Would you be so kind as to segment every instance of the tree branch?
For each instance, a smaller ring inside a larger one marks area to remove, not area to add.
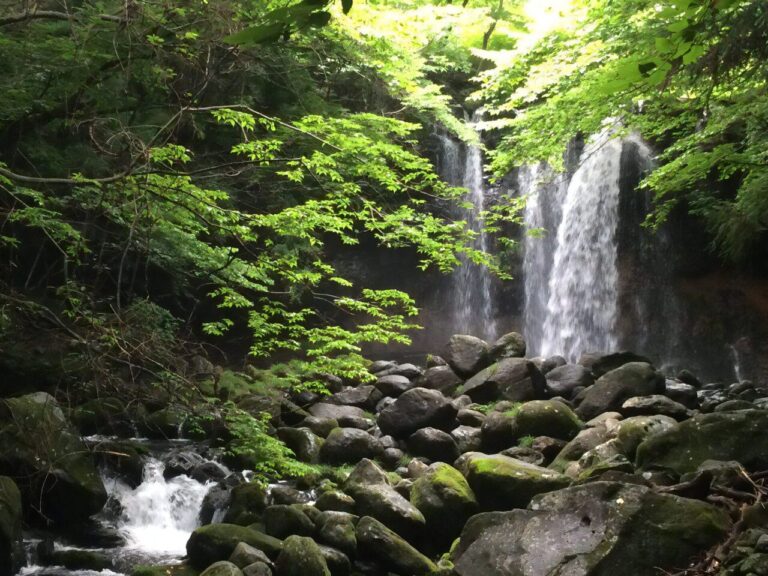
[[[69,21],[78,20],[80,16],[66,12],[47,10],[36,10],[14,14],[0,18],[0,26],[4,26],[36,19],[45,19]],[[126,21],[122,17],[106,14],[100,14],[95,17],[101,20],[119,23],[123,23]]]

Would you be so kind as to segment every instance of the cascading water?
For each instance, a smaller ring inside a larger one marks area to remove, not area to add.
[[[175,557],[185,554],[185,546],[190,533],[198,526],[198,515],[204,497],[210,487],[209,483],[203,484],[184,475],[177,476],[167,481],[163,475],[165,465],[159,460],[151,457],[145,464],[142,483],[134,489],[118,479],[105,479],[105,485],[111,497],[115,498],[121,506],[122,512],[116,524],[119,531],[126,539],[128,549],[138,550],[146,554]]]
[[[490,340],[496,337],[495,313],[493,304],[491,275],[485,267],[475,264],[465,257],[461,257],[461,264],[453,276],[452,304],[453,328],[455,332],[475,335]],[[475,234],[471,247],[479,251],[488,252],[490,242],[483,228],[482,214],[486,206],[486,191],[484,181],[482,149],[478,146],[463,146],[464,157],[462,162],[462,146],[447,136],[441,136],[441,174],[448,183],[467,188],[465,199],[472,205],[471,209],[463,210],[460,216],[465,219],[468,229]],[[470,121],[470,125],[474,126],[481,118],[480,113],[475,113]]]
[[[618,281],[616,234],[619,211],[619,186],[622,140],[612,138],[606,129],[591,140],[582,153],[579,167],[570,180],[565,196],[548,283],[549,292],[538,351],[543,355],[561,354],[573,361],[584,351],[616,350],[618,342],[615,327],[617,317]],[[535,290],[534,286],[526,285],[526,289]],[[526,256],[538,258],[535,253]]]

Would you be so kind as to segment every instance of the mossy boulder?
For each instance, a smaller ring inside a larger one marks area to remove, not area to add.
[[[544,397],[546,380],[534,363],[524,358],[505,358],[479,372],[458,388],[456,394],[464,394],[470,397],[475,403],[488,403],[501,399],[516,402],[523,402]]]
[[[192,533],[186,545],[187,555],[192,566],[198,569],[202,569],[217,561],[229,559],[238,544],[243,542],[262,551],[271,558],[276,557],[282,549],[283,545],[280,540],[251,528],[230,524],[223,523],[206,525],[198,528]]]
[[[234,564],[241,569],[256,562],[261,562],[270,565],[271,561],[267,555],[261,550],[243,542],[241,542],[235,547],[228,561]]]
[[[24,560],[22,545],[22,506],[21,495],[14,481],[10,477],[0,476],[0,576],[10,576],[23,564]]]
[[[490,346],[489,353],[489,357],[492,362],[498,361],[503,358],[520,358],[525,357],[526,351],[526,343],[524,337],[520,334],[516,332],[510,332],[500,337]]]
[[[319,451],[319,458],[322,462],[335,465],[358,462],[361,458],[374,458],[382,452],[382,448],[378,440],[364,430],[353,428],[335,428],[328,436]]]
[[[72,422],[78,429],[82,435],[101,434],[133,435],[132,425],[125,404],[117,398],[106,397],[104,398],[95,398],[84,403],[72,410],[71,415]]]
[[[106,491],[89,451],[63,413],[55,399],[46,393],[42,392],[0,401],[0,472],[13,478],[19,487],[27,510],[38,509],[43,518],[48,518],[61,525],[68,525],[84,521],[91,515],[101,510],[107,499]]]
[[[365,555],[379,562],[397,574],[406,574],[412,576],[419,576],[433,572],[437,569],[434,563],[397,534],[375,519],[367,516],[360,519],[357,526],[356,535],[361,554]]]
[[[465,477],[477,497],[481,507],[486,510],[506,510],[525,507],[535,495],[563,488],[571,482],[569,478],[552,470],[499,454],[489,455],[475,452],[463,455],[455,464]]]
[[[677,427],[677,423],[672,417],[661,415],[654,415],[650,416],[638,416],[628,418],[619,422],[616,437],[618,443],[623,454],[629,459],[634,460],[637,448],[645,440],[655,435]]]
[[[263,513],[267,506],[267,494],[265,489],[258,483],[253,482],[237,486],[231,490],[229,505],[223,522],[246,526],[256,521],[260,520]]]
[[[307,516],[304,512],[295,505],[273,505],[266,509],[263,516],[263,520],[266,533],[279,539],[283,539],[291,535],[297,535],[310,536],[314,534],[315,528],[314,523]]]
[[[589,420],[604,412],[620,410],[625,401],[636,396],[646,396],[664,393],[665,377],[646,362],[629,362],[601,376],[593,385],[586,389],[582,400],[576,410],[577,415],[584,420]]]
[[[535,497],[527,510],[480,514],[469,520],[452,555],[458,576],[508,576],[512,574],[544,576],[614,576],[619,573],[635,576],[653,576],[688,565],[691,559],[724,538],[730,528],[730,520],[725,512],[704,502],[657,493],[647,487],[613,482],[596,482],[586,485],[559,490]]]
[[[242,576],[243,574],[240,568],[234,564],[228,561],[219,561],[212,564],[201,573],[200,576]]]
[[[349,555],[354,556],[357,549],[356,532],[355,524],[357,517],[350,514],[330,512],[332,513],[324,513],[320,518],[318,525],[318,541],[329,546],[336,548]]]
[[[765,470],[768,466],[768,410],[744,410],[735,412],[722,412],[697,415],[677,425],[648,438],[637,447],[636,466],[646,470],[666,470],[681,474],[694,471],[706,460],[737,461],[749,470]]]
[[[458,410],[440,391],[417,387],[407,391],[380,412],[378,418],[378,425],[384,434],[399,438],[409,436],[421,428],[432,427],[442,430],[455,428],[455,417]]]
[[[515,412],[513,426],[517,438],[528,436],[547,436],[564,440],[571,440],[578,434],[583,425],[574,412],[563,403],[555,400],[535,400],[522,404]]]
[[[323,443],[323,439],[314,434],[309,428],[298,428],[282,427],[277,430],[278,438],[284,442],[286,446],[294,452],[297,460],[308,463],[318,463],[320,450]]]
[[[332,576],[327,563],[318,545],[311,538],[299,536],[291,536],[285,540],[283,548],[278,557],[275,564],[277,576]]]
[[[430,540],[433,544],[432,548],[439,549],[446,546],[458,536],[466,520],[479,510],[475,494],[462,474],[456,469],[445,463],[437,463],[430,466],[426,473],[416,480],[411,488],[410,501],[425,516],[427,531],[430,535]]]

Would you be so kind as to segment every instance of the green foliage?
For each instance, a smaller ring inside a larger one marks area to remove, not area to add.
[[[517,445],[520,447],[529,448],[532,446],[535,439],[533,436],[527,435],[518,439],[518,441]]]

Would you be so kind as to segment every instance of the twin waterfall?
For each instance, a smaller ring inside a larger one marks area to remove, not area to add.
[[[528,344],[529,355],[561,355],[574,362],[584,352],[617,350],[620,345],[617,323],[619,308],[618,230],[622,171],[622,152],[628,142],[637,147],[637,156],[647,168],[651,166],[651,151],[636,135],[616,139],[608,129],[589,139],[581,153],[574,171],[570,173],[555,173],[544,164],[524,166],[517,171],[518,193],[526,197],[524,251],[522,270],[524,286],[524,306],[520,322]],[[453,310],[455,331],[492,339],[499,335],[494,320],[495,307],[492,292],[492,280],[484,269],[465,261],[454,275],[455,284]],[[450,183],[467,187],[467,197],[474,207],[463,215],[469,228],[477,233],[474,248],[489,250],[489,239],[482,233],[478,216],[486,204],[481,149],[474,147],[464,148],[446,137],[441,137],[442,147],[441,162],[443,175]]]

